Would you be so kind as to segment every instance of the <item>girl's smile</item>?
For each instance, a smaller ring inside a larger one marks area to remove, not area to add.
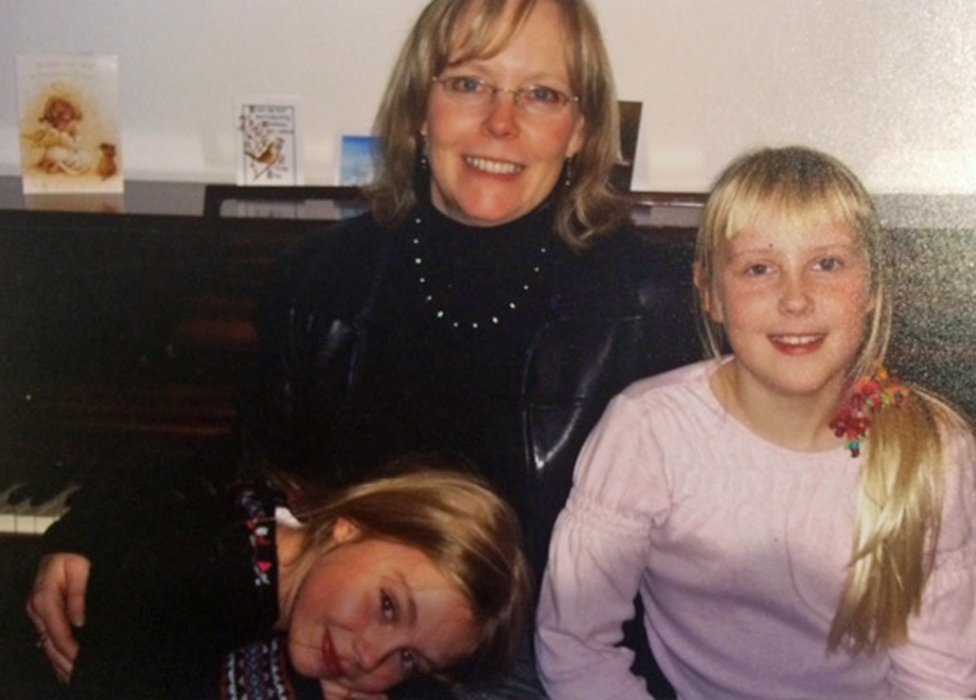
[[[832,411],[840,397],[862,345],[869,308],[870,271],[856,231],[849,225],[815,216],[810,224],[780,216],[775,209],[764,213],[720,245],[713,284],[703,289],[704,308],[713,321],[721,324],[736,358],[719,373],[728,386],[730,403],[746,414],[764,415],[784,409],[784,399],[802,411]]]
[[[325,630],[322,637],[322,665],[327,677],[334,678],[339,678],[344,676],[348,673],[343,667],[342,663],[336,652],[329,631]]]
[[[286,624],[289,630],[289,655],[295,670],[303,676],[332,681],[354,692],[380,693],[415,674],[426,674],[449,667],[476,647],[476,628],[470,607],[457,586],[418,549],[391,541],[365,536],[352,522],[339,518],[333,532],[334,546],[299,582]],[[283,594],[286,600],[291,593],[286,573]]]
[[[823,333],[813,335],[769,335],[770,342],[783,354],[796,356],[814,352],[821,347],[826,337]]]

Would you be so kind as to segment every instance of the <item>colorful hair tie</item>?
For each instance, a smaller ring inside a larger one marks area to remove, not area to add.
[[[829,425],[837,437],[847,437],[846,446],[855,458],[859,456],[862,441],[866,438],[867,431],[871,423],[871,416],[878,411],[890,406],[898,407],[909,396],[909,389],[892,380],[888,371],[883,367],[879,367],[872,376],[860,379],[855,383],[852,394],[842,405]]]

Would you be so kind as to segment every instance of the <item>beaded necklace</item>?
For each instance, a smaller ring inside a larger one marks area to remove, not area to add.
[[[525,251],[530,257],[529,261],[511,269],[509,275],[498,278],[497,283],[508,282],[507,289],[493,289],[494,294],[487,294],[490,308],[470,303],[448,273],[440,272],[434,258],[423,214],[419,213],[413,218],[409,238],[409,274],[415,285],[422,307],[435,322],[452,329],[481,332],[510,323],[527,311],[528,302],[540,291],[547,281],[546,271],[549,263],[550,249],[546,242],[526,246]],[[478,235],[500,235],[497,231]],[[517,230],[510,235],[520,235]]]

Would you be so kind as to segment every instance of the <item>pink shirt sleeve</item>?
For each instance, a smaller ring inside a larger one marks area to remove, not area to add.
[[[601,700],[650,698],[643,680],[630,672],[633,653],[618,645],[622,638],[622,624],[634,614],[633,602],[647,561],[651,523],[667,506],[661,475],[654,467],[655,445],[638,406],[625,395],[615,399],[587,441],[578,460],[572,493],[556,524],[539,602],[536,647],[541,679],[553,700]]]

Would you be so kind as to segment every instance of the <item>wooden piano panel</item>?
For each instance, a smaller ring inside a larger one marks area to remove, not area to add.
[[[134,478],[170,461],[188,459],[200,450],[212,450],[232,433],[239,386],[253,359],[255,336],[251,321],[263,279],[278,252],[317,223],[309,220],[204,218],[201,196],[199,209],[175,214],[169,195],[180,187],[128,186],[126,196],[145,194],[149,204],[130,214],[88,214],[28,210],[5,178],[0,178],[0,363],[0,527],[9,520],[14,530],[50,523],[52,502],[69,486]],[[0,697],[59,697],[59,687],[32,642],[33,633],[22,610],[36,561],[38,538],[32,533],[0,534]],[[38,503],[7,507],[3,498],[14,484],[28,484]],[[161,190],[165,198],[158,214],[154,200]]]
[[[188,216],[102,215],[0,210],[0,492],[13,483],[27,479],[40,491],[39,501],[54,489],[94,480],[137,477],[139,471],[173,460],[183,460],[230,435],[236,419],[236,400],[241,380],[250,369],[256,340],[252,319],[262,283],[278,252],[317,223],[306,220],[219,219]]]

